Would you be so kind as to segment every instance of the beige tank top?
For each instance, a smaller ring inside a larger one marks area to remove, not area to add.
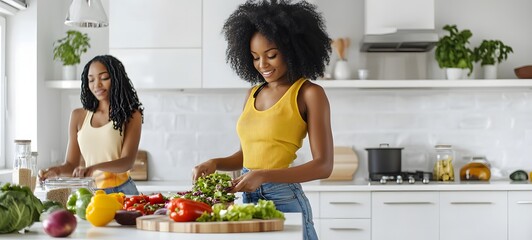
[[[104,125],[96,128],[91,125],[91,120],[93,115],[93,111],[87,111],[87,113],[82,126],[78,133],[78,142],[80,150],[87,167],[103,162],[111,161],[120,158],[123,142],[123,134],[121,135],[119,130],[113,129],[113,122],[111,121]],[[113,173],[96,170],[93,174],[96,184],[98,188],[106,188],[119,186],[127,180],[129,176],[127,172],[121,173]]]

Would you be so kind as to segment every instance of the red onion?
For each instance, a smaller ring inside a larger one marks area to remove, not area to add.
[[[66,210],[62,209],[57,211],[52,212],[43,222],[44,231],[49,235],[53,237],[67,237],[76,229],[77,225],[77,220],[73,214]]]

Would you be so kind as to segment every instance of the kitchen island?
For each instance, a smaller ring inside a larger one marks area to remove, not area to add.
[[[286,218],[283,231],[243,233],[227,233],[223,234],[215,233],[204,234],[194,233],[185,233],[163,232],[140,230],[135,228],[135,226],[122,226],[113,221],[105,227],[94,227],[87,221],[78,219],[78,224],[76,230],[67,239],[104,239],[108,240],[117,239],[150,239],[167,240],[165,239],[195,240],[199,239],[204,240],[222,240],[245,239],[263,240],[280,239],[302,239],[302,217],[300,213],[285,213]],[[29,232],[22,234],[16,233],[0,235],[1,239],[58,239],[47,235],[44,231],[41,222],[37,222],[30,227]]]

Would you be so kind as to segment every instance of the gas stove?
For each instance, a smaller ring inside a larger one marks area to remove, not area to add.
[[[389,182],[393,182],[399,184],[404,184],[402,183],[411,184],[419,183],[428,184],[432,178],[432,172],[416,171],[414,172],[403,172],[390,174],[390,173],[383,174],[377,173],[370,174],[370,181],[377,181],[381,183],[381,184],[385,184]]]

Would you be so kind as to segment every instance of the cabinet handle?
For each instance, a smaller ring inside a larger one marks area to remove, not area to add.
[[[484,205],[493,204],[493,202],[450,202],[450,204],[459,205],[471,205],[475,204],[482,205],[480,204]]]
[[[351,231],[353,230],[357,231],[362,230],[364,230],[360,228],[346,227],[331,227],[328,229],[336,231]]]
[[[410,205],[421,204],[419,205],[424,204],[434,204],[431,202],[384,202],[384,204],[391,205]]]
[[[357,202],[346,202],[338,201],[340,202],[335,201],[334,202],[330,202],[330,204],[338,204],[340,205],[345,204],[343,205],[348,204],[360,204]]]
[[[532,201],[518,201],[515,203],[520,204],[532,204]]]

